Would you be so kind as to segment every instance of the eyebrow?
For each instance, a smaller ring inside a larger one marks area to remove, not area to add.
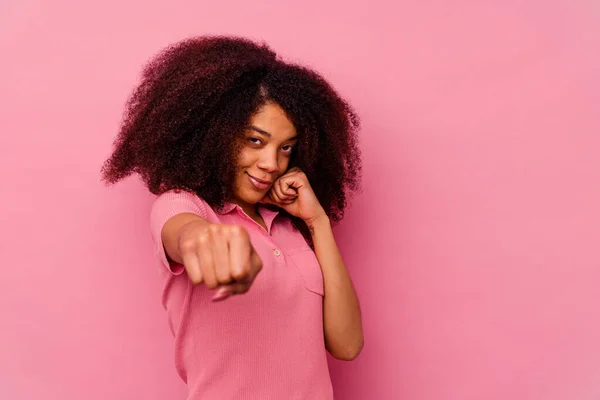
[[[269,133],[255,126],[251,125],[250,124],[249,129],[250,129],[255,131],[259,133],[268,137],[269,137],[273,136]]]
[[[248,128],[251,130],[256,131],[256,132],[268,137],[272,137],[272,135],[268,132],[253,125],[250,125]],[[289,138],[288,141],[297,140],[298,137],[296,136]]]

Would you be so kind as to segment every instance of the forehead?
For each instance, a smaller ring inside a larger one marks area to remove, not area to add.
[[[283,109],[278,105],[274,103],[265,103],[250,119],[250,125],[255,127],[270,134],[273,139],[286,140],[292,137],[296,136],[296,130],[294,126]]]

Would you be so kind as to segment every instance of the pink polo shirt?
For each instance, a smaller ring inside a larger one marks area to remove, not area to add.
[[[246,215],[239,206],[229,203],[221,213],[217,213],[202,199],[191,193],[170,191],[158,196],[152,208],[151,227],[157,255],[162,265],[160,269],[164,284],[161,301],[167,312],[169,325],[175,337],[175,362],[177,371],[189,388],[188,400],[231,400],[235,399],[278,400],[318,400],[333,399],[324,341],[322,305],[323,299],[323,277],[316,256],[289,220],[276,212],[259,205],[259,211],[267,227],[267,231]],[[193,285],[184,273],[183,266],[168,261],[161,240],[161,228],[170,217],[183,212],[194,213],[211,222],[242,226],[247,230],[253,246],[263,262],[263,268],[246,294],[231,297],[219,302],[210,301],[214,293],[204,285]]]

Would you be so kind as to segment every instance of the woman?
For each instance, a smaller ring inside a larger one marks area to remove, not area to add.
[[[163,302],[175,340],[176,369],[189,388],[189,399],[333,399],[327,364],[326,351],[339,360],[353,360],[364,346],[358,298],[331,231],[331,224],[342,218],[348,195],[359,188],[360,160],[356,134],[359,122],[351,108],[320,75],[304,67],[282,61],[268,46],[236,37],[199,37],[182,41],[164,50],[145,67],[142,80],[129,100],[114,152],[103,167],[103,179],[111,184],[137,172],[151,192],[158,195],[151,212],[151,227],[164,281]]]

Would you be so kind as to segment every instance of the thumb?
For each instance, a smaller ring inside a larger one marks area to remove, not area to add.
[[[248,291],[250,284],[248,283],[231,283],[233,284],[223,285],[218,288],[212,298],[212,302],[216,302],[224,300],[233,295],[246,293]]]

